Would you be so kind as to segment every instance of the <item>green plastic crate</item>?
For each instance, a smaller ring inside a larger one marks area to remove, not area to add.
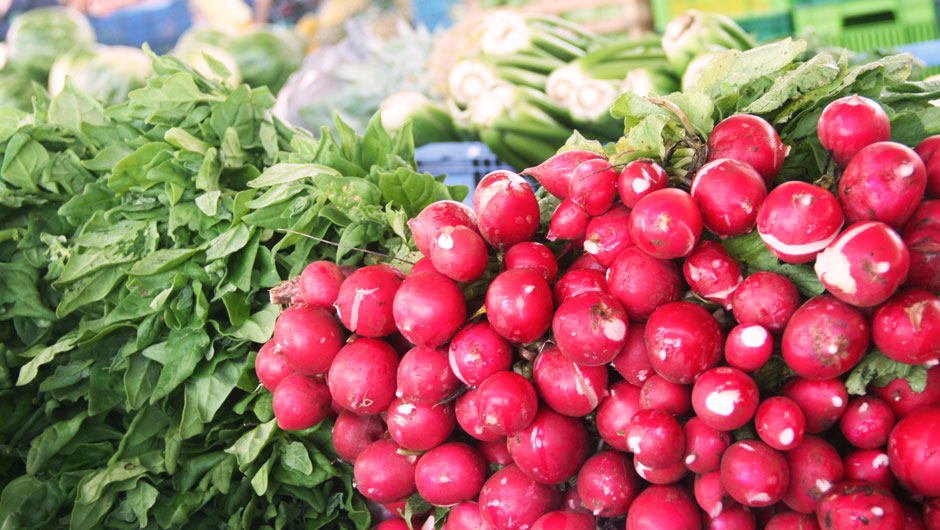
[[[796,33],[813,32],[826,42],[858,51],[863,51],[937,39],[939,35],[935,6],[932,0],[855,0],[857,1],[793,6],[793,23]]]
[[[757,17],[778,15],[791,9],[791,0],[651,0],[650,4],[656,29],[662,31],[667,23],[678,15],[689,9],[694,9],[704,12],[711,12],[723,14],[736,19],[749,19]]]
[[[788,11],[784,12],[760,16],[753,16],[736,19],[736,22],[744,29],[757,37],[758,41],[762,42],[768,40],[788,36],[793,34],[793,25],[791,13]]]

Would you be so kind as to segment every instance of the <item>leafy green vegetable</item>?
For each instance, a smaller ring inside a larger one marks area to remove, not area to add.
[[[846,386],[849,393],[855,395],[865,395],[868,384],[872,383],[878,386],[887,386],[891,381],[901,378],[906,379],[914,392],[921,392],[926,388],[927,376],[927,367],[923,365],[912,365],[893,361],[875,348],[859,362],[853,369],[846,380]]]
[[[759,271],[767,271],[777,273],[787,277],[792,281],[804,296],[811,297],[821,294],[826,291],[812,267],[807,265],[797,265],[785,263],[776,258],[764,244],[756,230],[747,234],[727,239],[721,242],[733,258],[746,264],[750,272]]]

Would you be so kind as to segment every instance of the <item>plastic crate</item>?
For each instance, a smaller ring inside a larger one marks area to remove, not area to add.
[[[772,39],[785,37],[793,34],[793,23],[791,13],[788,11],[784,12],[762,16],[756,16],[736,19],[736,22],[744,29],[757,37],[758,41],[764,41]]]
[[[470,192],[463,202],[472,206],[472,195],[477,183],[488,173],[495,170],[503,169],[512,170],[512,168],[498,159],[486,145],[480,142],[442,142],[424,145],[416,149],[415,158],[418,170],[437,175],[443,174],[447,176],[446,180],[447,184],[465,185],[469,187]]]
[[[757,17],[778,16],[784,12],[789,12],[792,6],[791,0],[651,0],[651,6],[656,29],[662,31],[668,22],[686,10],[693,9],[704,12],[711,12],[723,14],[733,18],[745,20]]]
[[[858,51],[862,51],[936,39],[939,32],[936,17],[936,10],[933,0],[855,0],[857,1],[795,6],[793,12],[794,29],[798,33],[813,32],[826,42]]]
[[[99,42],[111,45],[123,45],[139,47],[146,42],[158,54],[167,53],[175,44],[180,35],[192,25],[192,18],[187,2],[183,0],[174,1],[123,8],[105,17],[88,17],[96,32]]]

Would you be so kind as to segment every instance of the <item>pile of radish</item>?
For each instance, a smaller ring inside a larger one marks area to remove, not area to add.
[[[338,456],[353,465],[356,489],[392,514],[381,529],[440,526],[445,509],[403,521],[405,503],[416,494],[435,507],[449,507],[443,529],[544,530],[612,528],[631,530],[810,530],[940,530],[940,366],[940,168],[940,137],[927,138],[916,150],[891,141],[888,117],[876,102],[854,95],[831,102],[819,118],[818,137],[842,170],[837,185],[774,181],[789,150],[769,123],[756,116],[738,115],[722,120],[708,139],[708,162],[696,172],[688,190],[672,186],[665,170],[647,159],[614,168],[600,153],[565,151],[526,172],[560,200],[544,239],[570,242],[563,254],[538,241],[540,210],[533,188],[524,177],[504,170],[490,173],[477,185],[472,208],[452,201],[434,202],[408,223],[423,257],[407,273],[388,264],[370,265],[351,271],[323,261],[311,264],[299,278],[299,295],[277,320],[274,336],[259,352],[255,370],[272,395],[279,428],[305,430],[334,414],[333,440]],[[806,300],[788,277],[769,271],[746,274],[719,241],[756,230],[767,248],[784,263],[812,264],[827,293]],[[876,349],[895,362],[928,366],[926,390],[916,393],[905,378],[850,398],[844,380],[862,358]],[[793,373],[775,396],[760,388],[753,375],[774,358]],[[467,300],[465,286],[488,279],[484,301]]]

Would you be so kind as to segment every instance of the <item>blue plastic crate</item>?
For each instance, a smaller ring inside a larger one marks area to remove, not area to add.
[[[410,3],[413,22],[415,26],[424,25],[430,30],[434,30],[438,27],[449,27],[453,22],[451,14],[452,9],[457,5],[461,3],[460,0],[411,0]]]
[[[123,45],[139,47],[146,42],[158,54],[166,53],[173,47],[181,34],[192,25],[192,17],[186,0],[175,0],[167,2],[128,7],[118,10],[104,18],[88,17],[96,32],[99,42],[111,45]]]
[[[418,170],[437,175],[443,174],[447,175],[447,184],[465,185],[469,187],[470,192],[463,202],[472,206],[472,196],[477,183],[489,172],[501,169],[512,170],[510,166],[500,161],[496,155],[484,144],[480,142],[441,142],[424,145],[416,149],[415,156]]]

